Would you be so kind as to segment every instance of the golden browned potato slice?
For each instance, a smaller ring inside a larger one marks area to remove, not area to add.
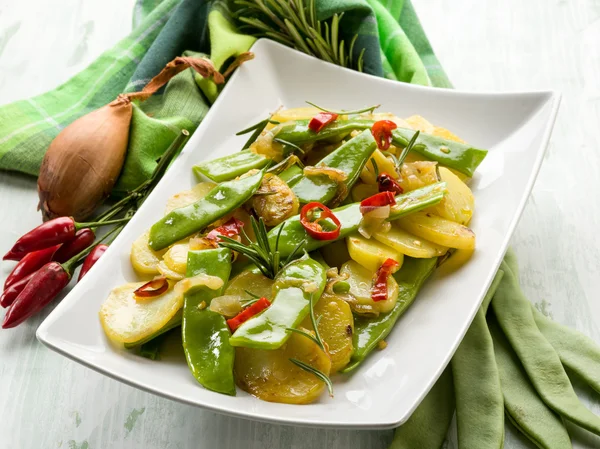
[[[438,269],[438,272],[442,275],[447,275],[453,273],[469,261],[475,251],[472,249],[455,249],[449,257],[449,258],[444,261]]]
[[[427,212],[417,212],[406,217],[397,220],[396,223],[404,230],[424,239],[428,240],[439,245],[451,248],[466,249],[474,250],[476,240],[474,232],[468,227]]]
[[[446,182],[447,191],[440,203],[428,209],[428,211],[447,219],[463,225],[468,225],[472,217],[474,209],[474,197],[470,189],[461,179],[448,169],[444,167],[439,167],[439,173],[442,181]]]
[[[210,182],[201,182],[189,190],[186,190],[175,194],[168,199],[165,210],[165,214],[169,213],[173,210],[182,207],[188,206],[205,197],[217,184]]]
[[[373,273],[389,258],[398,262],[401,267],[403,260],[403,254],[393,248],[373,239],[367,239],[358,235],[347,237],[347,247],[351,258],[358,263]]]
[[[412,191],[437,182],[439,181],[437,169],[437,162],[429,161],[415,161],[417,162],[405,163],[402,165],[400,178],[398,182],[405,192]]]
[[[433,130],[432,134],[446,139],[462,143],[466,142],[448,130],[444,128],[435,126]]]
[[[187,260],[189,249],[189,243],[177,243],[170,247],[163,257],[163,260],[168,268],[179,273],[184,274],[186,273],[187,265]]]
[[[419,115],[413,115],[413,116],[406,118],[405,121],[409,126],[411,128],[425,133],[432,134],[434,133],[435,129],[434,125],[433,125],[423,117]]]
[[[289,217],[298,213],[299,202],[296,196],[287,183],[277,176],[273,174],[265,174],[260,187],[250,201],[252,207],[258,216],[262,218],[267,226],[271,227],[279,224]]]
[[[264,401],[294,404],[306,404],[316,401],[326,387],[324,382],[311,373],[302,369],[289,360],[295,358],[329,375],[331,368],[331,361],[328,354],[322,351],[317,344],[308,338],[297,333],[293,333],[285,345],[276,350],[263,350],[240,347],[236,348],[234,372],[237,386]]]
[[[377,315],[380,313],[386,313],[392,310],[398,300],[399,288],[397,282],[391,275],[388,279],[388,298],[383,301],[373,301],[371,297],[374,272],[367,269],[352,260],[343,265],[340,274],[348,274],[347,282],[350,284],[350,294],[353,299],[348,301],[353,311],[359,314],[372,315]]]
[[[423,239],[403,230],[392,222],[392,227],[388,233],[380,232],[373,235],[376,240],[394,249],[407,256],[415,258],[428,258],[441,256],[447,252],[448,248],[443,246],[438,245]]]
[[[130,261],[135,271],[144,275],[154,275],[159,274],[157,266],[166,250],[156,251],[152,250],[148,244],[149,236],[149,231],[147,231],[136,239],[132,245],[130,253]]]
[[[287,109],[282,109],[276,112],[271,116],[271,120],[280,122],[281,123],[298,120],[309,120],[321,111],[314,107],[310,106],[308,107],[303,107]],[[272,129],[275,125],[269,123],[265,129]]]
[[[258,297],[264,297],[268,299],[272,299],[272,288],[274,281],[265,276],[257,270],[248,270],[242,272],[233,278],[229,283],[223,294],[228,295],[238,296],[242,298],[242,300],[249,300],[253,298],[248,292],[249,292]]]
[[[338,296],[333,294],[324,293],[319,300],[314,306],[314,312],[315,316],[318,320],[318,327],[320,335],[323,340],[327,345],[329,354],[331,359],[331,372],[332,374],[338,371],[348,364],[352,355],[353,351],[352,337],[354,328],[354,322],[352,312],[349,304]],[[313,328],[309,315],[302,324],[303,327],[312,330]]]

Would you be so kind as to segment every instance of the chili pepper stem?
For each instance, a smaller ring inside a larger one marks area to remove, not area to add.
[[[124,226],[118,226],[111,230],[93,245],[91,245],[77,254],[67,261],[61,264],[66,273],[71,277],[75,269],[85,258],[98,244],[102,243],[106,240],[112,235],[121,231]]]
[[[75,222],[75,227],[76,231],[87,228],[91,228],[95,229],[95,228],[108,225],[119,224],[124,223],[130,220],[129,216],[124,218],[113,220],[93,222],[82,222],[84,223]]]

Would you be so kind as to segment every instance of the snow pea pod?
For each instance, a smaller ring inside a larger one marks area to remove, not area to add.
[[[214,188],[203,198],[191,205],[175,209],[165,216],[151,227],[149,237],[149,246],[156,251],[164,248],[190,235],[203,229],[212,223],[240,206],[251,197],[261,184],[264,172],[260,171],[247,177],[222,183]]]
[[[498,289],[491,306],[503,331],[522,364],[535,389],[545,403],[558,414],[591,432],[600,435],[600,418],[587,409],[579,400],[575,393],[559,357],[552,346],[544,337],[538,329],[532,313],[530,304],[519,287],[516,277],[507,264],[503,263],[501,267],[505,273],[502,287]]]
[[[420,259],[405,257],[402,268],[393,275],[399,285],[399,292],[397,301],[392,311],[374,318],[355,317],[355,325],[353,337],[354,352],[349,364],[341,372],[347,372],[351,371],[361,364],[366,357],[390,332],[399,318],[408,308],[412,303],[421,287],[434,270],[437,262],[437,258]]]
[[[290,328],[296,328],[310,312],[311,296],[315,302],[319,299],[324,289],[326,281],[326,275],[325,268],[318,262],[306,256],[288,265],[276,276],[273,288],[274,299],[272,305],[262,313],[253,317],[241,325],[231,337],[229,341],[232,346],[240,346],[258,349],[276,349],[281,347],[287,340],[291,334]]]
[[[235,396],[235,386],[233,374],[233,367],[235,355],[234,349],[229,343],[230,332],[224,316],[210,310],[209,306],[212,299],[217,296],[221,295],[225,284],[228,281],[231,269],[231,253],[229,249],[223,248],[193,251],[188,252],[187,277],[192,277],[200,274],[204,274],[221,278],[224,283],[220,289],[214,290],[201,286],[185,294],[184,300],[182,330],[183,347],[188,365],[192,373],[201,385],[210,390]]]
[[[288,184],[288,186],[292,187],[303,178],[303,169],[296,164],[294,164],[281,172],[278,176]]]
[[[365,129],[362,133],[351,139],[321,160],[316,167],[324,166],[340,170],[345,173],[347,177],[344,183],[349,190],[352,187],[358,178],[364,166],[377,147],[377,145],[370,131]],[[304,176],[292,189],[301,203],[307,203],[316,201],[326,205],[335,197],[338,190],[338,184],[326,175],[319,175],[310,177]]]
[[[284,259],[294,252],[297,247],[309,252],[313,251],[332,242],[332,240],[317,240],[309,236],[300,222],[300,217],[297,215],[288,219],[274,228],[269,233],[269,241],[274,249],[277,236],[282,228],[279,243],[280,256]],[[438,203],[443,198],[445,189],[445,182],[430,185],[395,197],[397,205],[392,208],[388,221],[393,221],[403,216]],[[350,234],[357,231],[362,217],[360,210],[360,203],[352,203],[332,210],[341,223],[341,229],[337,240],[343,239]]]
[[[562,419],[545,405],[531,384],[518,358],[511,348],[509,343],[499,327],[495,317],[491,316],[488,320],[489,330],[493,339],[493,347],[504,399],[504,406],[506,415],[519,431],[529,439],[538,447],[543,449],[572,448],[570,439]]]
[[[201,163],[193,166],[193,170],[200,179],[202,175],[213,181],[218,183],[230,180],[239,176],[253,169],[261,169],[269,164],[271,160],[264,156],[248,150],[244,150],[233,154]]]
[[[356,119],[350,120],[342,120],[338,119],[325,127],[317,133],[310,129],[308,125],[310,120],[298,120],[290,122],[290,126],[285,127],[277,134],[277,138],[287,142],[290,142],[296,145],[303,145],[303,144],[343,137],[355,130],[361,130],[370,129],[374,122],[370,120],[360,120]],[[291,126],[291,122],[295,125]]]

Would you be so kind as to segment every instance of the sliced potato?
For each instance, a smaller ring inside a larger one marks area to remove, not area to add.
[[[285,181],[273,174],[267,173],[264,176],[260,187],[249,202],[259,218],[262,218],[267,226],[272,227],[276,226],[288,218],[298,213],[299,205],[299,201],[295,194]]]
[[[379,173],[387,173],[395,179],[398,179],[398,174],[394,162],[383,154],[380,150],[376,149],[369,160],[365,165],[360,175],[360,179],[367,184],[377,184],[376,172],[373,162],[374,160]]]
[[[476,240],[474,232],[468,227],[427,212],[417,212],[396,221],[401,228],[417,236],[442,246],[461,249],[474,249]]]
[[[405,192],[412,191],[437,182],[439,181],[437,169],[437,162],[429,161],[415,161],[417,162],[405,163],[402,165],[400,178],[398,182]]]
[[[302,107],[286,109],[281,109],[276,112],[271,116],[271,120],[280,122],[281,123],[298,120],[308,120],[317,114],[322,111],[314,107],[310,106],[311,107]],[[267,130],[272,128],[276,125],[269,123],[266,128]]]
[[[435,126],[423,117],[419,115],[413,115],[413,116],[406,118],[404,122],[408,123],[409,127],[415,130],[418,130],[425,133],[433,134],[435,130]]]
[[[295,358],[321,371],[326,375],[330,374],[331,364],[329,355],[322,351],[315,342],[306,337],[293,332],[285,345],[275,350],[263,350],[240,347],[236,348],[236,353],[234,371],[235,379],[238,386],[249,393],[265,401],[295,404],[304,404],[316,401],[325,388],[325,384],[313,374],[302,369],[288,359]]]
[[[403,119],[391,113],[379,112],[380,113],[363,114],[362,113],[360,117],[361,119],[377,121],[384,120],[389,120],[395,123],[398,127],[405,128],[410,128],[410,125]]]
[[[351,192],[352,198],[354,202],[360,202],[365,199],[378,193],[378,186],[374,184],[367,184],[359,182],[352,188]]]
[[[444,138],[450,140],[462,143],[466,142],[448,130],[444,128],[435,126],[432,133],[433,135]]]
[[[334,267],[341,268],[342,265],[350,259],[350,255],[349,255],[346,242],[343,240],[338,240],[340,241],[335,241],[321,248],[320,252],[322,255],[325,261],[330,267]]]
[[[353,353],[353,348],[352,337],[354,329],[354,321],[351,309],[348,303],[336,295],[325,293],[314,306],[314,312],[315,316],[318,320],[318,327],[320,335],[323,340],[327,345],[331,361],[331,373],[335,373],[348,364]],[[314,329],[309,315],[301,325],[310,330]]]
[[[402,265],[403,261],[403,254],[393,248],[373,239],[367,239],[361,236],[357,235],[347,238],[347,247],[351,258],[364,267],[374,273],[384,263],[386,259],[390,258]]]
[[[438,269],[438,272],[443,275],[451,274],[468,262],[474,253],[474,249],[455,249],[449,257],[449,258],[444,261]]]
[[[159,274],[157,266],[166,250],[156,251],[152,250],[148,244],[149,236],[149,231],[147,231],[136,239],[132,245],[130,252],[130,261],[135,271],[140,274],[153,275]]]
[[[157,265],[157,269],[160,274],[168,279],[175,280],[175,281],[183,279],[185,277],[184,273],[181,273],[173,270],[168,267],[164,261],[160,261]]]
[[[146,283],[143,282],[127,284],[114,288],[101,306],[99,314],[101,323],[105,332],[110,339],[120,343],[130,343],[142,340],[160,330],[183,306],[183,295],[171,285],[167,292],[159,296],[139,301],[135,298],[134,291]]]
[[[187,262],[188,254],[190,247],[189,243],[176,243],[170,247],[164,255],[163,260],[166,266],[171,270],[185,275],[187,267]]]
[[[394,249],[407,256],[415,258],[428,258],[441,256],[447,252],[449,248],[438,245],[423,239],[405,231],[398,226],[392,223],[392,227],[388,233],[379,232],[373,235],[376,240]]]
[[[205,197],[217,184],[210,182],[201,182],[189,190],[186,190],[175,194],[168,199],[165,210],[165,215],[171,212],[172,210],[190,205]]]
[[[388,298],[384,301],[373,301],[371,297],[374,271],[368,270],[356,262],[352,260],[343,265],[339,273],[349,275],[347,281],[350,285],[350,294],[352,298],[349,304],[353,311],[359,314],[374,315],[391,311],[396,304],[399,292],[399,288],[397,283],[393,276],[388,277]]]
[[[272,288],[274,281],[263,275],[258,269],[254,270],[249,270],[241,272],[230,281],[223,294],[228,295],[238,296],[242,298],[242,300],[249,300],[253,298],[248,292],[249,292],[258,297],[265,297],[268,299],[272,299]]]
[[[444,167],[439,167],[439,173],[442,181],[445,181],[447,186],[447,192],[441,202],[426,210],[447,219],[463,225],[468,225],[472,217],[474,209],[474,197],[470,189],[461,179],[448,169]]]

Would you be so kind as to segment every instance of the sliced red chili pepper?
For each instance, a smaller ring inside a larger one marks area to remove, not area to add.
[[[324,127],[334,121],[338,118],[338,114],[333,113],[329,112],[320,112],[311,119],[308,125],[309,129],[317,133],[321,131]]]
[[[78,283],[87,273],[104,253],[108,249],[108,245],[104,244],[97,244],[91,251],[85,259],[79,274]]]
[[[390,146],[392,141],[392,131],[397,128],[397,124],[392,121],[388,120],[381,120],[374,123],[371,129],[372,134],[376,142],[379,149],[383,151],[387,150]]]
[[[388,206],[392,206],[396,204],[395,196],[392,192],[388,191],[384,191],[376,194],[361,201],[360,206],[360,211],[362,215],[364,215],[380,207]]]
[[[50,262],[37,271],[33,275],[25,287],[18,295],[8,310],[3,321],[2,328],[11,328],[16,326],[41,310],[59,294],[69,282],[71,275],[62,265],[56,262]]]
[[[341,228],[341,222],[328,207],[318,202],[310,202],[301,208],[300,218],[300,222],[309,235],[316,240],[334,240],[339,237]],[[318,222],[325,220],[330,219],[335,224],[336,228],[326,232]],[[316,220],[312,221],[309,215],[314,209],[320,209],[322,212]]]
[[[383,192],[387,191],[391,192],[395,194],[400,194],[404,192],[403,188],[400,185],[392,176],[384,172],[379,175],[377,179],[378,187],[379,192]]]
[[[245,309],[237,315],[231,319],[227,320],[227,324],[233,333],[236,329],[246,321],[270,306],[271,304],[266,298],[262,297],[250,306]]]
[[[244,223],[233,216],[232,218],[222,225],[210,231],[206,236],[206,238],[211,240],[220,241],[219,236],[224,236],[232,238],[240,234],[241,229],[244,225]]]
[[[29,253],[22,258],[13,269],[6,279],[4,287],[6,289],[23,278],[36,271],[52,260],[54,254],[59,247],[58,245]]]
[[[373,284],[371,295],[372,300],[376,302],[386,300],[388,296],[388,291],[387,282],[390,275],[396,271],[399,267],[399,263],[393,259],[389,258],[384,261],[384,262],[374,275]]]
[[[3,258],[5,260],[21,260],[26,254],[63,243],[73,239],[76,232],[76,224],[72,217],[59,217],[48,221],[37,227],[20,237],[14,245]]]
[[[167,291],[169,287],[168,281],[166,277],[159,277],[148,282],[135,290],[134,295],[138,297],[146,298],[159,296]]]

